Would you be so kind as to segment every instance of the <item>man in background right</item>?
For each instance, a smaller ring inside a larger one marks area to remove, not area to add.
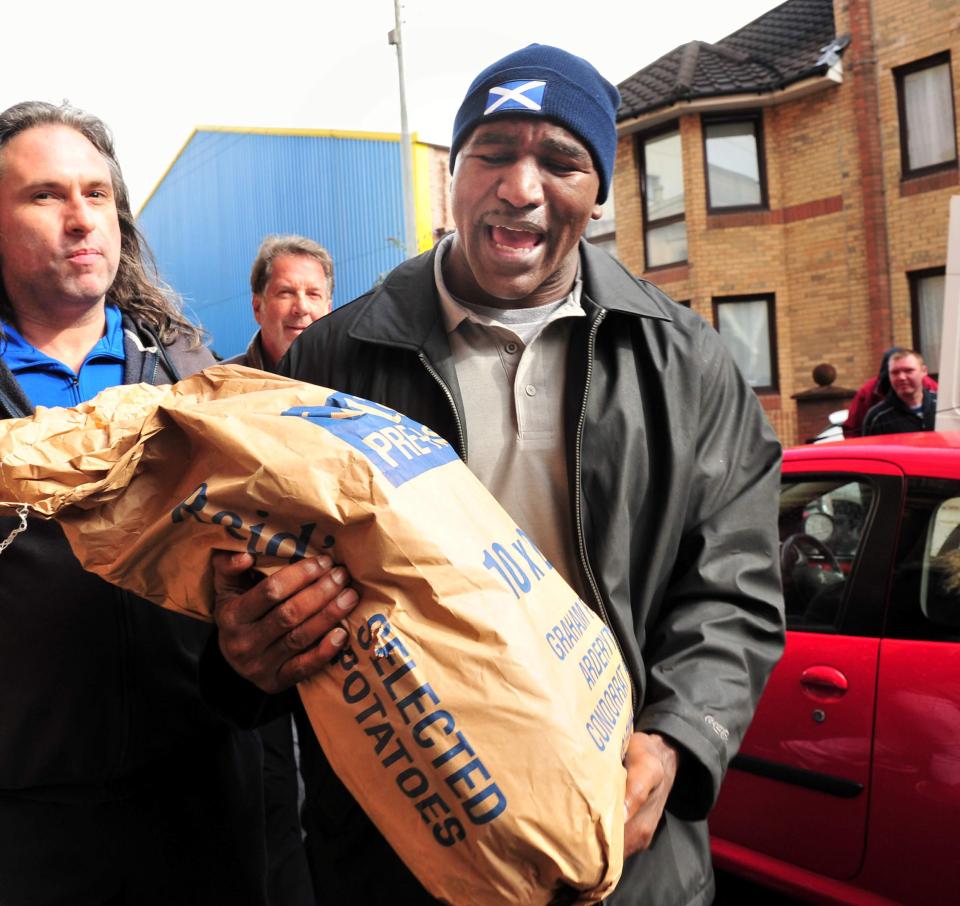
[[[887,365],[891,388],[885,399],[871,408],[864,421],[863,435],[873,435],[934,430],[937,394],[923,385],[928,370],[922,356],[914,350],[900,349],[891,353]]]
[[[862,436],[864,421],[870,409],[875,405],[883,401],[890,391],[889,360],[893,353],[906,351],[899,347],[892,347],[884,351],[877,374],[866,381],[860,386],[849,405],[847,418],[842,426],[844,438]],[[928,374],[923,379],[923,386],[935,392],[938,388],[937,382]]]

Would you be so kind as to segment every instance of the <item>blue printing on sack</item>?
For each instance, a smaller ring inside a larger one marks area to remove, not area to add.
[[[386,407],[345,393],[337,392],[330,395],[323,406],[297,406],[284,411],[282,415],[304,418],[333,434],[359,451],[396,487],[434,468],[441,466],[458,458],[452,446],[432,430]]]

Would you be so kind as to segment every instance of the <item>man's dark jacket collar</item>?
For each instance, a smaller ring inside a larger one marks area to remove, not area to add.
[[[438,339],[445,338],[445,329],[433,281],[435,249],[404,262],[392,271],[381,286],[360,303],[365,308],[348,332],[356,340],[417,350],[435,348]],[[583,273],[583,306],[589,312],[591,305],[613,312],[668,321],[672,320],[669,310],[670,302],[664,294],[652,284],[635,279],[621,264],[606,253],[581,239],[580,250]],[[429,306],[414,304],[424,296],[424,278],[428,274],[437,305]]]
[[[930,407],[935,405],[936,399],[936,392],[931,390],[925,386],[922,386],[921,413],[916,412],[913,407],[908,404],[892,389],[886,395],[885,400],[891,407],[905,414],[913,415],[919,417],[924,417]]]

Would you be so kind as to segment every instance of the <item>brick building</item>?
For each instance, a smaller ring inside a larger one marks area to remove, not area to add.
[[[730,346],[785,444],[804,440],[826,425],[825,412],[845,406],[843,390],[830,397],[812,389],[811,371],[821,362],[835,366],[837,384],[853,389],[876,372],[883,350],[895,344],[919,348],[938,371],[949,197],[959,192],[956,87],[960,81],[960,4],[955,0],[789,0],[713,45],[695,41],[679,47],[621,83],[620,136],[614,182],[617,251],[624,263],[712,322]]]

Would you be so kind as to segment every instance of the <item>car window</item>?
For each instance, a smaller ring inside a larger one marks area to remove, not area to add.
[[[835,631],[841,624],[851,579],[856,567],[863,537],[874,494],[871,484],[865,479],[852,480],[848,477],[818,476],[814,478],[797,478],[785,475],[781,487],[779,520],[781,563],[788,629],[818,632]]]
[[[896,560],[886,632],[888,637],[935,641],[960,641],[960,482],[937,479],[910,479]]]

